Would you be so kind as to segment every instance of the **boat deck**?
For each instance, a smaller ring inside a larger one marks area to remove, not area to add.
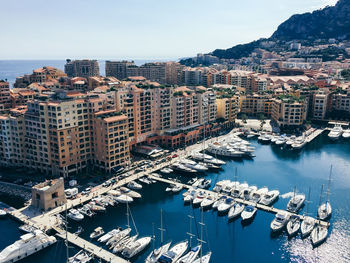
[[[237,202],[246,205],[250,205],[267,212],[274,213],[276,214],[286,210],[278,209],[272,206],[268,206],[253,202],[245,200],[238,198],[232,198]],[[174,183],[182,185],[184,188],[188,189],[192,188],[192,186],[176,182],[172,180],[163,178],[155,177],[151,175],[150,178],[161,182],[170,184],[174,184]],[[320,220],[316,220],[317,223],[323,226],[328,227],[329,227],[329,222],[324,221]],[[203,189],[205,192],[212,195],[217,194],[220,196],[223,196],[223,194],[219,194],[212,191]],[[297,216],[302,220],[304,219],[304,215],[294,214]]]

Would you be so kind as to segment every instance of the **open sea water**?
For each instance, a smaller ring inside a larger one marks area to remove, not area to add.
[[[216,211],[210,210],[204,212],[204,227],[203,238],[207,243],[203,245],[204,252],[213,251],[211,262],[215,263],[246,262],[263,262],[334,263],[350,262],[350,141],[340,140],[336,142],[330,141],[324,133],[300,151],[285,150],[273,145],[261,145],[256,140],[252,140],[252,144],[256,147],[256,157],[251,160],[228,160],[222,171],[215,173],[206,173],[205,177],[213,180],[212,188],[216,181],[226,179],[234,180],[235,167],[238,169],[238,180],[260,188],[265,186],[271,189],[278,189],[282,195],[274,206],[278,208],[285,209],[294,187],[300,192],[306,195],[311,186],[311,200],[309,211],[312,216],[316,217],[322,183],[327,188],[330,166],[333,165],[330,201],[333,208],[328,239],[320,247],[313,248],[309,237],[304,239],[300,237],[288,238],[285,231],[276,236],[272,236],[270,230],[270,223],[275,215],[259,210],[251,224],[242,226],[240,218],[229,223],[226,216],[219,216]],[[158,183],[151,185],[145,185],[141,191],[142,199],[133,202],[130,207],[134,221],[140,236],[151,236],[154,228],[156,236],[155,246],[159,245],[160,210],[163,209],[164,235],[164,241],[172,240],[173,244],[188,238],[186,234],[189,230],[189,220],[188,215],[194,213],[196,223],[193,224],[193,232],[197,237],[192,240],[192,244],[197,244],[196,238],[200,235],[200,228],[198,224],[201,216],[199,209],[184,205],[181,194],[174,194],[165,192],[166,185],[162,183]],[[118,226],[125,227],[127,223],[126,208],[123,204],[107,208],[107,212],[94,217],[85,219],[80,223],[69,221],[70,232],[75,232],[80,224],[85,230],[81,235],[89,241],[89,235],[97,226],[102,226],[106,232]],[[28,263],[44,263],[65,262],[65,245],[61,239],[58,243],[22,261]],[[8,219],[0,220],[0,250],[19,238],[18,223]],[[143,262],[152,249],[151,244],[144,252],[132,260],[132,262]],[[77,252],[77,248],[70,248],[70,256]],[[190,179],[183,176],[177,176],[184,181]],[[305,213],[306,207],[299,213]]]

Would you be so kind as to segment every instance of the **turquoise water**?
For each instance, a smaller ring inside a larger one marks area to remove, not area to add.
[[[211,249],[213,253],[211,262],[350,262],[350,145],[350,141],[330,142],[325,134],[306,146],[304,150],[298,152],[283,150],[276,146],[262,145],[253,140],[252,142],[256,148],[256,159],[238,161],[228,160],[222,171],[215,173],[207,173],[206,177],[213,180],[234,179],[234,169],[238,167],[238,180],[260,187],[266,186],[270,189],[277,189],[283,194],[292,192],[295,185],[300,192],[306,193],[311,186],[311,196],[310,213],[315,217],[322,183],[327,185],[330,165],[333,164],[333,179],[331,187],[331,201],[333,212],[329,237],[325,243],[318,247],[313,249],[309,238],[303,239],[299,237],[289,239],[284,232],[277,236],[270,236],[270,223],[275,215],[259,211],[251,224],[243,226],[239,219],[229,223],[226,216],[220,216],[215,212],[211,210],[203,212],[206,225],[203,238],[208,241],[204,248],[204,254]],[[192,213],[192,206],[184,206],[181,194],[176,195],[165,192],[166,184],[158,183],[153,185],[146,185],[142,191],[143,198],[133,203],[130,207],[140,236],[152,235],[153,223],[158,229],[160,222],[160,209],[163,210],[164,227],[167,228],[163,239],[178,242],[187,238],[186,233],[189,229],[189,220],[187,215]],[[126,206],[119,205],[108,209],[107,213],[98,215],[91,219],[85,219],[82,223],[84,230],[82,237],[87,238],[94,228],[101,226],[107,231],[118,226],[125,226],[127,222],[126,217]],[[36,262],[40,263],[49,262],[65,262],[65,249],[61,240],[59,243],[36,255],[26,258],[23,262]],[[20,234],[16,228],[18,224],[8,219],[0,220],[0,249],[17,240]],[[150,253],[152,245],[145,252],[137,258],[133,262],[144,262],[145,257]],[[275,207],[284,209],[289,199],[280,198]],[[79,224],[70,221],[70,231],[74,232]],[[200,209],[193,209],[196,220],[200,220]],[[196,235],[200,231],[194,227],[193,231]],[[160,231],[156,230],[157,239]],[[71,249],[70,254],[74,253],[75,249]],[[185,182],[188,178],[181,177]]]

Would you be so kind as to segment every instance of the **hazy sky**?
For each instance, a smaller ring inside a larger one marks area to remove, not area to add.
[[[0,59],[50,59],[81,58],[117,59],[126,58],[142,59],[159,58],[179,58],[209,52],[217,48],[227,48],[239,43],[243,43],[263,37],[269,37],[281,22],[289,18],[292,14],[307,12],[329,5],[335,4],[338,0],[55,0],[0,0],[1,11],[0,20]]]

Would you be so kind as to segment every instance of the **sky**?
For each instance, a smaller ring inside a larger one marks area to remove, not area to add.
[[[0,59],[63,59],[68,58],[79,59],[84,58],[107,59],[176,59],[184,57],[194,56],[198,53],[207,53],[219,48],[228,48],[240,43],[245,43],[263,37],[269,37],[277,29],[278,25],[294,14],[308,12],[330,5],[334,5],[338,0],[204,0],[55,0],[0,0],[1,11],[0,20]]]

